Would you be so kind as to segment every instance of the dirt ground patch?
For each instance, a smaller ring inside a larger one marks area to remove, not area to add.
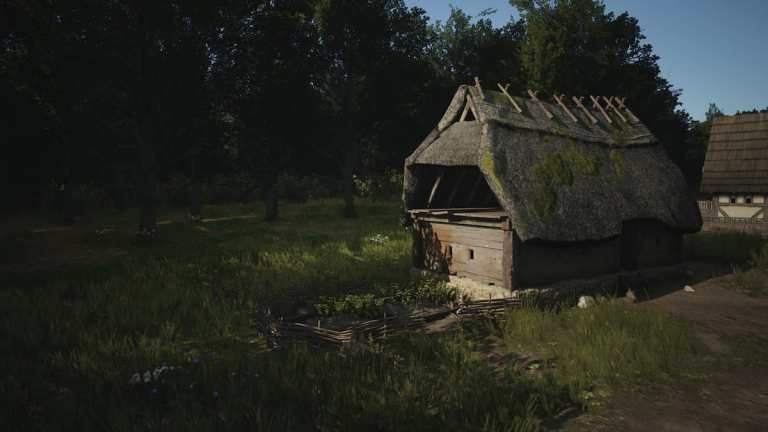
[[[622,391],[612,396],[605,409],[576,418],[565,426],[564,430],[575,431],[599,430],[658,431],[768,431],[768,299],[748,297],[728,287],[728,275],[706,279],[715,270],[710,265],[697,264],[692,266],[694,280],[706,280],[691,285],[696,292],[684,292],[682,283],[678,283],[676,288],[662,286],[661,295],[638,303],[635,307],[666,312],[680,316],[690,321],[694,333],[712,354],[702,361],[708,362],[707,375],[700,378],[639,392]]]

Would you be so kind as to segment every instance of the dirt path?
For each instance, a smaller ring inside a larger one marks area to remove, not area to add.
[[[727,288],[727,276],[710,279],[693,285],[695,293],[684,292],[680,283],[677,290],[637,304],[639,308],[662,311],[682,316],[692,323],[692,330],[712,354],[712,364],[709,375],[702,379],[661,387],[656,391],[637,393],[622,392],[612,396],[609,406],[599,412],[585,415],[571,421],[564,429],[571,431],[601,430],[654,431],[768,431],[768,299],[751,298]],[[706,266],[694,266],[696,273],[710,271]]]

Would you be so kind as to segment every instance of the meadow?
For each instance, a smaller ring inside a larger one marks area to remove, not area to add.
[[[4,234],[0,296],[0,369],[0,426],[4,430],[298,430],[434,430],[535,431],[557,424],[561,413],[595,409],[612,389],[683,377],[685,369],[701,352],[684,321],[658,312],[630,308],[608,299],[589,309],[544,309],[533,307],[510,311],[498,321],[468,321],[440,334],[413,334],[351,352],[291,345],[271,350],[258,325],[271,317],[292,315],[302,308],[323,316],[345,313],[365,317],[378,317],[391,303],[444,304],[455,301],[457,293],[438,280],[414,278],[410,271],[410,234],[399,225],[399,203],[360,201],[357,220],[340,218],[341,201],[327,200],[282,206],[280,222],[266,224],[257,217],[192,224],[182,219],[162,226],[158,241],[136,242],[131,229],[132,214],[104,215],[82,224],[87,227],[71,238],[76,247],[102,259],[78,262],[76,250],[64,251],[73,258],[49,267],[29,266],[43,252],[38,234],[26,230]],[[221,218],[261,215],[260,204],[212,206],[206,209],[206,217]],[[514,360],[533,353],[539,360],[533,363]],[[713,250],[711,259],[727,259],[722,250]]]

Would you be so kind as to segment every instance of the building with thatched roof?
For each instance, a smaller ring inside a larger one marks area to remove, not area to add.
[[[702,196],[698,203],[707,229],[721,228],[768,233],[768,217],[766,208],[768,204],[768,112],[717,117],[713,119],[706,157],[703,169],[701,190]]]
[[[501,92],[485,90],[478,86],[460,86],[439,124],[405,161],[404,204],[413,225],[413,265],[417,268],[463,276],[510,290],[545,285],[558,281],[674,264],[681,260],[682,234],[699,230],[702,222],[694,199],[687,193],[685,179],[650,132],[617,98],[594,99],[590,108],[574,97],[568,105],[558,96],[553,104],[539,100],[533,92],[530,99],[511,97],[503,87]]]

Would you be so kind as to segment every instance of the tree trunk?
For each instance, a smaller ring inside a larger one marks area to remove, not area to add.
[[[150,140],[146,139],[146,136],[140,136],[138,141],[139,161],[139,172],[140,178],[138,183],[139,187],[140,203],[141,212],[140,213],[139,236],[146,238],[154,237],[157,231],[156,208],[156,173],[155,154],[153,146]]]
[[[265,221],[271,222],[278,220],[278,200],[279,202],[277,179],[277,173],[272,173],[266,177],[266,189],[264,194],[265,208]]]
[[[202,220],[202,208],[201,185],[199,179],[194,179],[191,184],[189,188],[189,200],[190,208],[189,212],[191,220],[196,222]]]
[[[357,216],[354,204],[354,183],[353,178],[355,163],[355,151],[349,149],[344,156],[343,175],[343,187],[344,209],[343,214],[345,218],[354,218]],[[353,145],[352,147],[357,147]]]
[[[276,185],[272,185],[267,188],[265,195],[265,221],[271,222],[272,221],[276,221],[278,218],[278,194]]]

